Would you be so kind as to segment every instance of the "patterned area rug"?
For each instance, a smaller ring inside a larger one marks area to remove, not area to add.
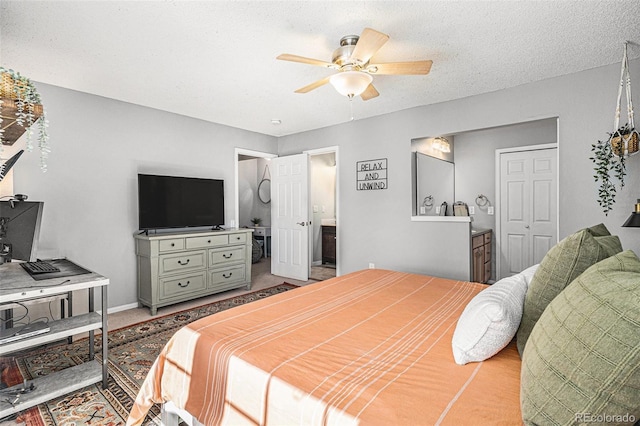
[[[153,362],[171,336],[181,327],[203,317],[240,305],[296,288],[293,284],[284,283],[280,285],[157,318],[117,330],[110,330],[108,334],[109,348],[108,364],[110,375],[107,389],[102,389],[101,384],[93,385],[27,410],[14,419],[0,419],[0,426],[15,424],[29,426],[123,425],[137,393]],[[54,346],[42,347],[0,358],[0,369],[2,373],[1,387],[17,385],[25,379],[29,380],[88,360],[88,350],[87,339],[81,339],[71,344],[61,344]],[[160,406],[155,405],[144,422],[149,425],[159,425]],[[101,360],[101,340],[96,338],[96,359]]]

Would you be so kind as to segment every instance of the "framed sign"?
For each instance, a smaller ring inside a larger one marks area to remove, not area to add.
[[[360,161],[356,163],[356,168],[357,190],[380,190],[388,188],[387,171],[387,158],[382,159]]]

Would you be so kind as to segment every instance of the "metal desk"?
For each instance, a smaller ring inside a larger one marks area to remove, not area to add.
[[[35,300],[67,295],[74,291],[88,289],[89,312],[85,314],[73,315],[57,320],[49,321],[49,332],[0,345],[0,356],[9,353],[57,341],[78,334],[89,332],[89,353],[90,361],[32,380],[36,390],[23,394],[12,404],[0,399],[0,419],[7,416],[97,382],[102,381],[103,388],[107,388],[108,375],[107,306],[107,293],[108,279],[96,273],[83,274],[64,277],[57,276],[53,278],[36,281],[17,263],[0,264],[0,309],[4,306],[14,306],[15,302],[30,303]],[[101,329],[102,347],[102,364],[98,363],[94,358],[94,331]],[[101,291],[102,313],[95,310],[95,293],[99,287]],[[21,389],[23,383],[3,390],[4,391]]]

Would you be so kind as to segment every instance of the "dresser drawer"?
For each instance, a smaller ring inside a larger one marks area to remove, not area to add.
[[[484,261],[487,262],[491,260],[491,243],[490,245],[489,243],[484,245]]]
[[[472,239],[472,249],[478,248],[484,244],[484,240],[483,235],[477,235],[479,236],[474,236]]]
[[[199,251],[195,251],[171,254],[163,255],[159,256],[159,275],[170,273],[200,269],[204,269],[206,266],[206,250],[201,250]]]
[[[186,238],[186,249],[205,248],[229,244],[229,235],[213,235],[197,237],[190,237]]]
[[[229,244],[235,244],[246,243],[247,241],[247,234],[243,232],[244,233],[232,234],[228,235],[229,240]]]
[[[206,271],[202,271],[191,274],[185,274],[178,276],[159,278],[159,300],[179,298],[183,295],[190,295],[196,292],[200,292],[206,289]]]
[[[209,287],[210,288],[221,286],[231,283],[239,282],[243,282],[245,279],[245,264],[225,268],[217,269],[210,272]]]
[[[270,236],[270,228],[264,227],[255,227],[257,228],[252,228],[254,229],[253,234],[255,236]]]
[[[214,249],[209,250],[209,267],[215,267],[222,264],[229,263],[235,263],[245,260],[245,253],[246,251],[245,246],[234,246],[234,247]]]
[[[491,272],[492,268],[491,261],[489,261],[484,264],[484,281],[482,282],[488,282],[491,278]]]
[[[484,234],[484,243],[486,244],[491,243],[492,239],[492,233],[490,232],[488,232]]]
[[[159,252],[166,252],[180,250],[184,249],[184,238],[176,238],[178,239],[159,240]]]

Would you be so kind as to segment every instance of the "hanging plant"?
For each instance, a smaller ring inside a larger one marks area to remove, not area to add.
[[[0,67],[0,152],[4,145],[12,145],[27,131],[27,139],[26,150],[29,152],[33,150],[33,125],[38,122],[37,137],[38,146],[40,153],[42,171],[46,171],[46,162],[50,149],[48,142],[49,137],[47,130],[48,124],[38,91],[30,79],[13,70]]]
[[[634,119],[631,89],[631,81],[627,53],[627,45],[625,41],[621,71],[620,82],[614,119],[614,130],[605,141],[599,141],[592,145],[591,151],[595,154],[590,158],[594,163],[594,180],[601,183],[598,189],[598,202],[606,216],[612,210],[616,194],[616,181],[620,188],[624,188],[626,172],[626,158],[638,152],[640,135],[634,127]],[[627,114],[628,122],[622,126],[619,126],[623,88],[626,88],[625,94],[627,99]]]
[[[596,182],[600,182],[598,190],[598,202],[606,216],[611,211],[615,202],[616,190],[616,180],[620,188],[624,187],[624,179],[626,175],[626,170],[625,155],[616,155],[614,152],[614,145],[612,145],[612,140],[615,136],[617,132],[609,133],[609,138],[603,141],[599,140],[596,144],[592,144],[591,150],[594,154],[590,158],[594,163],[594,178]]]
[[[639,149],[639,135],[637,131],[627,123],[610,135],[610,143],[613,153],[617,156],[631,155],[637,153]]]

